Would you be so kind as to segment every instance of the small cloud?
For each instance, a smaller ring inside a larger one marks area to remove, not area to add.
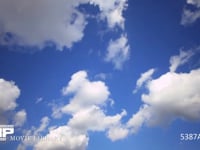
[[[183,65],[189,61],[189,59],[195,54],[191,51],[184,51],[180,50],[180,54],[178,55],[172,56],[170,59],[170,68],[169,66],[170,72],[175,72],[178,67],[182,65]]]
[[[21,127],[25,122],[27,117],[27,114],[25,110],[20,110],[22,111],[19,111],[15,114],[14,119],[13,121],[15,126]]]
[[[123,64],[129,59],[130,50],[130,46],[129,46],[127,37],[125,35],[121,35],[121,37],[113,41],[113,40],[110,41],[107,49],[107,53],[105,59],[105,61],[113,63],[114,67],[114,68],[119,70],[122,69]]]
[[[41,97],[37,98],[37,99],[35,103],[37,104],[43,101],[43,99],[44,98]]]
[[[100,73],[95,75],[95,79],[106,80],[106,79],[111,77],[111,74],[107,73]]]
[[[150,69],[144,73],[141,74],[139,79],[138,79],[136,83],[136,87],[133,92],[134,93],[135,93],[139,90],[138,89],[142,87],[144,83],[145,84],[147,81],[151,80],[152,77],[151,77],[155,71],[155,69],[151,68],[153,69]]]
[[[187,0],[186,3],[187,1],[187,5],[191,5],[194,6],[195,9],[193,10],[188,9],[190,8],[184,8],[183,11],[181,22],[181,24],[185,26],[188,25],[192,24],[193,23],[199,19],[200,17],[200,1],[198,0]]]

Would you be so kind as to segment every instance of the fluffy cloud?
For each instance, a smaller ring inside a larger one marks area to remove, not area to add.
[[[122,117],[126,115],[126,112],[124,111],[121,112],[121,114],[117,114],[113,116],[107,116],[99,107],[95,106],[92,107],[87,109],[82,110],[78,112],[69,120],[68,125],[72,127],[82,133],[82,132],[85,133],[88,131],[104,131],[107,129],[112,129],[112,127],[117,126],[120,124],[120,119],[121,121]],[[94,115],[91,115],[92,114]]]
[[[86,133],[89,131],[102,131],[109,130],[113,127],[117,128],[115,127],[121,126],[121,121],[122,117],[126,115],[126,111],[124,110],[119,114],[113,115],[115,116],[110,116],[106,115],[103,108],[102,107],[106,105],[109,100],[109,95],[110,93],[107,86],[106,86],[104,82],[100,81],[92,81],[88,80],[87,74],[88,73],[84,71],[80,71],[72,75],[71,79],[69,83],[66,87],[64,87],[62,91],[64,95],[74,94],[70,101],[70,103],[66,105],[61,108],[62,112],[63,113],[67,113],[72,115],[72,118],[69,120],[68,125],[69,126],[81,133]]]
[[[1,31],[6,37],[6,33],[11,33],[13,37],[9,44],[12,42],[15,44],[21,45],[38,46],[41,48],[45,45],[44,44],[51,41],[56,43],[57,47],[61,50],[63,46],[71,47],[73,43],[78,41],[82,39],[83,35],[83,31],[85,27],[86,23],[84,15],[75,9],[76,5],[72,0],[67,1],[65,0],[56,1],[50,0],[42,0],[44,1],[36,0],[18,0],[14,1],[10,0],[0,0],[0,15]]]
[[[22,111],[19,111],[15,114],[14,119],[14,125],[17,126],[21,126],[25,123],[27,115],[25,110],[20,110]]]
[[[46,148],[46,149],[55,150],[59,149],[62,150],[66,149],[73,150],[85,150],[88,144],[89,138],[89,131],[97,132],[98,131],[106,132],[107,137],[113,141],[119,140],[124,138],[129,134],[128,130],[125,125],[123,125],[121,121],[123,117],[127,114],[125,110],[118,114],[112,115],[107,115],[105,108],[107,104],[110,100],[109,97],[110,93],[105,83],[101,81],[89,81],[87,72],[82,70],[75,73],[71,76],[71,79],[67,85],[67,86],[63,87],[62,92],[63,96],[70,97],[71,98],[68,104],[56,107],[54,103],[53,108],[53,116],[61,117],[65,114],[71,115],[71,118],[67,122],[67,124],[63,126],[59,126],[55,128],[51,129],[47,135],[48,138],[52,138],[59,137],[60,140],[55,140],[50,142],[42,140],[35,144],[35,149],[38,150]]]
[[[156,79],[153,79],[146,84],[146,89],[147,87],[148,93],[146,94],[142,94],[142,101],[145,103],[141,107],[139,111],[129,120],[128,125],[132,130],[132,132],[136,132],[143,124],[152,125],[164,125],[168,124],[175,119],[179,118],[185,120],[200,120],[200,93],[199,95],[200,87],[200,69],[194,69],[188,73],[184,73],[168,72],[162,75]],[[169,60],[173,60],[173,58],[180,58],[186,53],[180,52],[180,56],[174,56]],[[176,64],[173,70],[177,69],[175,68],[179,65]],[[177,64],[177,61],[171,61],[176,63]],[[177,60],[183,60],[181,59],[174,59]]]
[[[24,110],[18,111],[16,114],[15,112],[16,106],[17,108],[17,103],[16,101],[17,99],[20,95],[20,90],[16,84],[12,81],[7,81],[3,79],[0,79],[0,114],[0,123],[2,124],[6,124],[12,122],[14,123],[14,125],[19,127],[23,125],[26,120],[26,111]],[[7,115],[10,114],[12,115]]]
[[[189,5],[193,5],[195,8],[195,10],[191,10],[187,8],[184,8],[182,16],[181,24],[184,25],[192,24],[193,23],[200,18],[200,0],[187,0],[187,4]]]
[[[110,93],[108,90],[108,89],[104,82],[100,81],[94,81],[92,82],[87,79],[87,73],[84,71],[80,71],[71,76],[73,77],[71,79],[71,80],[68,85],[68,86],[63,88],[62,93],[63,91],[63,95],[74,94],[74,96],[70,101],[70,103],[63,107],[62,110],[65,113],[71,113],[76,112],[83,108],[88,108],[94,105],[103,105],[107,100]]]
[[[130,128],[132,134],[135,134],[137,131],[138,133],[138,131],[144,123],[145,121],[149,120],[150,114],[149,110],[149,106],[144,104],[135,115],[134,113],[131,119],[129,119],[129,121],[127,123],[127,127]]]
[[[151,77],[155,71],[155,69],[150,69],[144,73],[141,74],[139,79],[138,79],[136,83],[136,87],[134,91],[132,92],[134,93],[138,92],[137,91],[143,84],[151,79]]]
[[[4,111],[13,110],[15,109],[17,105],[16,100],[19,96],[20,94],[20,90],[15,84],[13,81],[7,81],[3,79],[0,79],[0,92],[1,90],[0,95],[0,112]]]
[[[112,62],[116,70],[117,69],[121,69],[123,65],[124,62],[128,60],[130,51],[130,46],[128,44],[128,40],[126,36],[125,35],[121,35],[121,37],[113,41],[114,40],[111,40],[108,46],[107,51],[106,58],[104,59],[108,62]]]
[[[61,0],[57,1],[51,0],[14,0],[16,1],[8,0],[0,0],[0,40],[1,44],[15,44],[23,46],[34,46],[42,48],[47,44],[52,42],[56,45],[58,49],[62,50],[64,46],[68,47],[68,48],[72,47],[73,43],[80,41],[84,35],[84,30],[87,23],[86,15],[78,10],[78,7],[82,4],[86,4],[95,5],[100,8],[100,20],[106,20],[108,24],[108,27],[113,28],[116,26],[123,28],[124,24],[124,19],[122,15],[123,11],[126,7],[127,0],[116,0],[105,3],[103,0]]]
[[[122,127],[116,126],[117,127],[113,127],[108,131],[107,135],[109,139],[110,138],[113,142],[114,141],[126,138],[129,133],[129,131],[126,127]]]

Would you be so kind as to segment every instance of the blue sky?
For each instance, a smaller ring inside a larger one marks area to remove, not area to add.
[[[13,136],[44,136],[51,140],[25,141],[9,141],[0,143],[0,149],[35,150],[100,150],[105,149],[148,150],[197,150],[200,146],[200,140],[181,140],[181,133],[185,136],[190,133],[200,134],[200,59],[200,40],[199,36],[200,30],[200,0],[157,1],[135,0],[114,0],[106,2],[102,0],[62,0],[58,1],[48,0],[18,0],[14,2],[10,0],[0,0],[0,124],[12,124],[16,127]]]

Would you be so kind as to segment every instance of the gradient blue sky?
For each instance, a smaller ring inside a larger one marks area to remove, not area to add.
[[[0,124],[15,124],[15,135],[33,135],[52,136],[56,133],[64,138],[63,144],[53,141],[41,142],[29,144],[24,141],[0,143],[0,149],[11,150],[35,149],[40,150],[108,150],[112,149],[117,150],[198,150],[200,146],[200,140],[181,140],[180,133],[195,133],[200,134],[200,38],[200,0],[114,0],[107,2],[100,0],[62,0],[58,2],[50,0],[41,1],[27,0],[18,0],[14,2],[10,0],[0,0]],[[83,138],[78,139],[79,135]]]

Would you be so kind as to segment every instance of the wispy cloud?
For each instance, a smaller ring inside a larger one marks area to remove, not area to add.
[[[178,67],[182,65],[183,65],[188,62],[191,57],[192,57],[194,53],[191,51],[186,51],[180,50],[180,54],[178,55],[172,56],[170,59],[170,66],[169,68],[171,72],[175,72]]]
[[[147,71],[141,74],[139,79],[138,79],[136,83],[136,87],[133,92],[134,93],[136,93],[141,86],[142,88],[143,84],[144,84],[152,78],[151,76],[152,76],[155,71],[155,69],[151,68],[153,69],[150,69]]]
[[[128,43],[128,40],[126,35],[121,35],[121,37],[115,40],[111,40],[109,43],[107,50],[107,53],[105,59],[108,63],[109,62],[113,63],[115,69],[120,69],[118,70],[122,69],[123,65],[129,58],[130,51],[130,47]]]
[[[186,3],[187,1],[187,5],[191,5],[196,8],[193,10],[192,10],[188,8],[187,7],[183,9],[183,12],[181,22],[182,25],[188,25],[193,23],[199,19],[200,17],[200,1],[198,0],[187,0]]]

